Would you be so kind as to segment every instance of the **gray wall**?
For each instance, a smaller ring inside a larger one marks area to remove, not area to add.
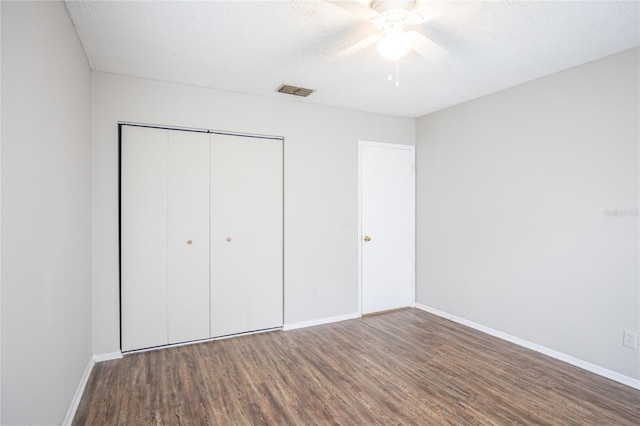
[[[300,102],[272,99],[96,72],[93,76],[93,295],[94,353],[101,354],[119,351],[118,256],[117,121],[126,121],[233,131],[284,136],[285,251],[284,255],[285,325],[353,314],[358,312],[357,255],[357,180],[357,143],[359,139],[383,142],[413,144],[415,140],[415,120],[408,118],[400,118],[312,105]],[[318,288],[319,298],[312,299],[312,288]],[[347,218],[347,225],[342,224],[343,218]]]
[[[10,2],[2,1],[2,134],[1,182],[2,208],[1,240],[2,326],[2,424],[59,424],[63,419],[82,375],[92,355],[91,342],[90,167],[90,69],[63,2]]]
[[[637,379],[640,375],[640,351],[622,347],[623,329],[640,331],[639,254],[638,244],[639,154],[639,49],[633,49],[417,119],[417,302]],[[617,209],[627,216],[613,218],[607,211]]]

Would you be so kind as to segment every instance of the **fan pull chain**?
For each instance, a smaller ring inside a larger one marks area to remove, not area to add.
[[[396,60],[395,79],[395,86],[398,87],[399,87],[399,60]],[[394,81],[394,78],[391,72],[390,71],[387,77],[387,81],[390,82]]]

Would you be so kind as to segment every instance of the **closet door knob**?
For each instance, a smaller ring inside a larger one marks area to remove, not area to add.
[[[364,238],[364,240],[365,242],[369,242],[371,240],[370,236],[366,235]]]
[[[187,240],[187,244],[190,245],[192,244],[192,240]]]
[[[227,237],[226,240],[227,242],[231,242],[232,240],[232,238],[231,237]]]

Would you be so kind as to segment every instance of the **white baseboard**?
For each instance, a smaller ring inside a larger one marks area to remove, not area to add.
[[[282,330],[286,331],[314,326],[336,322],[347,320],[356,319],[361,316],[357,313],[350,314],[344,315],[325,318],[289,324],[285,324]]]
[[[89,361],[84,371],[63,421],[61,425],[67,426],[72,424],[74,418],[84,392],[87,383],[95,363],[109,360],[122,358],[122,352],[114,352],[112,353],[94,355]]]
[[[456,316],[422,304],[416,304],[415,307],[422,310],[447,319],[504,340],[535,351],[583,369],[625,385],[640,390],[640,380],[636,379],[579,359],[557,351],[485,326]]]
[[[102,354],[97,354],[93,356],[93,361],[97,363],[100,362],[118,359],[120,359],[123,357],[122,352],[118,351],[114,352]]]
[[[74,418],[85,388],[93,368],[95,362],[93,358],[91,358],[88,363],[78,385],[75,393],[73,397],[64,419],[62,423],[63,426],[67,426],[72,424]]]

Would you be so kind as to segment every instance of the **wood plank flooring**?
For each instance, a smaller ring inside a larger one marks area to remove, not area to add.
[[[407,309],[354,320],[286,332],[278,331],[127,355],[123,359],[98,363],[94,368],[74,420],[73,425],[394,425],[501,425],[505,424],[580,425],[640,425],[640,391],[625,386],[545,356],[416,309]]]

